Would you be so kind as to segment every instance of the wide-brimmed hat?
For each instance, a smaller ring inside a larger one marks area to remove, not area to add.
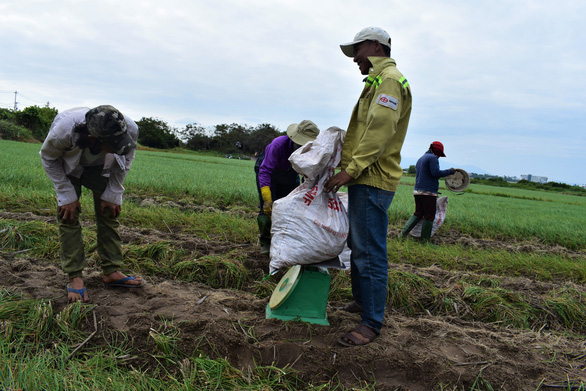
[[[450,175],[445,177],[445,184],[448,189],[454,192],[462,192],[467,189],[470,183],[470,176],[465,170],[458,168],[454,169],[454,173]]]
[[[299,123],[295,123],[288,126],[287,131],[287,136],[296,144],[301,145],[301,146],[310,141],[313,141],[319,135],[320,131],[316,124],[309,120],[304,120]]]
[[[136,144],[128,132],[127,128],[127,124],[122,113],[112,106],[108,105],[102,105],[91,109],[87,112],[85,117],[88,130],[91,135],[114,151],[114,153],[121,155],[127,154],[131,149],[136,148]]]
[[[384,30],[378,27],[366,27],[356,34],[353,41],[348,43],[342,44],[340,45],[341,49],[346,56],[350,57],[354,57],[354,45],[368,40],[373,41],[377,41],[386,46],[391,47],[391,39],[388,33]]]
[[[430,146],[431,149],[441,157],[445,157],[446,156],[444,152],[444,147],[442,143],[438,141],[434,141]]]

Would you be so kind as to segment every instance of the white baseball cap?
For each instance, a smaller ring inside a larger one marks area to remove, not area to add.
[[[388,33],[384,30],[378,27],[366,27],[356,34],[353,41],[345,44],[340,45],[341,49],[346,56],[350,57],[354,57],[354,45],[368,40],[381,42],[380,43],[391,48],[391,39]]]

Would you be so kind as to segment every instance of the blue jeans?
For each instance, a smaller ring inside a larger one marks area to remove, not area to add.
[[[348,243],[351,250],[351,272],[352,292],[355,301],[363,307],[362,319],[361,323],[380,333],[386,305],[388,272],[387,247],[388,219],[387,211],[391,203],[395,193],[364,185],[353,185],[349,187],[349,204],[348,212],[350,227]]]

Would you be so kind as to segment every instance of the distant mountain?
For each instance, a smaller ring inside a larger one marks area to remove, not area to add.
[[[447,168],[453,167],[455,168],[459,168],[463,169],[469,173],[484,174],[490,174],[482,168],[472,165],[457,166],[444,161],[446,169]],[[444,168],[444,164],[440,163],[440,168],[441,166],[443,170]]]

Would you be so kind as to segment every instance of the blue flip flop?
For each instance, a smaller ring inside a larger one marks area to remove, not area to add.
[[[70,284],[66,284],[66,289],[68,293],[71,292],[76,293],[80,295],[82,299],[82,300],[80,301],[85,302],[85,296],[86,288],[78,289],[70,288]]]
[[[135,280],[135,278],[131,276],[128,276],[117,281],[109,283],[104,283],[106,287],[118,287],[135,288],[142,287],[142,283],[137,285],[138,284],[127,284],[126,282],[130,280]]]

